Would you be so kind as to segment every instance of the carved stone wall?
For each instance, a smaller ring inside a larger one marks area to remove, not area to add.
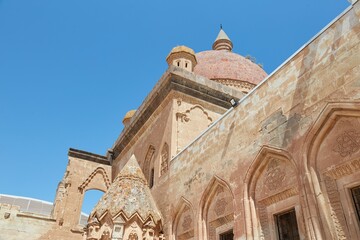
[[[79,221],[81,209],[85,192],[88,190],[94,189],[106,192],[110,186],[111,182],[111,166],[105,157],[82,151],[73,149],[70,149],[69,154],[69,160],[64,177],[60,183],[59,186],[55,201],[53,215],[58,225],[63,228],[67,228],[71,231],[81,234],[83,231],[83,226],[79,226]]]

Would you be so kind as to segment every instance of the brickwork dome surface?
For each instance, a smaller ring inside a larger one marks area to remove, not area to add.
[[[254,63],[250,60],[240,55],[227,50],[211,50],[207,51],[196,53],[197,64],[194,69],[194,73],[205,77],[212,80],[223,80],[221,79],[237,80],[247,82],[256,85],[262,81],[267,75],[265,71],[261,67]]]

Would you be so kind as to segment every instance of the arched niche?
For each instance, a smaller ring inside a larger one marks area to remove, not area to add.
[[[194,228],[195,222],[193,210],[191,203],[187,200],[185,198],[181,197],[180,201],[177,206],[174,217],[173,224],[173,231],[172,229],[173,235],[173,239],[178,240],[187,240],[194,239]]]
[[[359,221],[353,202],[351,190],[355,187],[360,187],[360,103],[330,103],[325,108],[310,130],[305,141],[307,144],[304,153],[303,170],[307,178],[306,193],[306,197],[308,204],[316,206],[315,211],[306,213],[313,218],[311,227],[317,236],[324,238],[343,239],[355,239],[360,238]]]
[[[297,166],[288,153],[282,150],[266,146],[263,146],[248,170],[245,177],[244,207],[246,220],[246,231],[247,239],[278,239],[281,231],[279,231],[281,227],[277,223],[278,216],[285,212],[292,212],[292,228],[294,237],[300,237],[305,235],[305,230],[299,195],[299,182]]]
[[[230,187],[225,181],[216,176],[210,181],[208,186],[205,190],[201,199],[200,204],[200,222],[201,222],[199,231],[200,239],[207,240],[217,240],[221,234],[233,232],[234,223],[234,197]]]
[[[148,148],[145,158],[144,163],[142,169],[145,177],[148,182],[150,189],[154,185],[155,175],[155,147],[152,145],[151,144]]]

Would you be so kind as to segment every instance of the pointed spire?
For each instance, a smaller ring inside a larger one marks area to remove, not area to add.
[[[220,26],[220,30],[216,39],[212,46],[212,49],[215,50],[223,50],[232,51],[233,45],[230,39],[225,32],[222,27],[222,23]]]

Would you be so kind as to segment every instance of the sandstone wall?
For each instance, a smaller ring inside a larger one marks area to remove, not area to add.
[[[234,230],[236,239],[261,239],[275,239],[275,225],[272,215],[290,208],[295,208],[301,238],[330,239],[358,239],[359,229],[351,203],[344,194],[346,184],[360,185],[358,161],[360,157],[359,146],[353,149],[346,156],[339,136],[350,130],[359,135],[360,89],[360,26],[359,22],[360,6],[359,1],[344,15],[297,53],[253,92],[243,99],[240,104],[188,148],[171,161],[168,181],[154,187],[152,192],[165,218],[165,233],[172,239],[176,235],[175,230],[181,225],[181,234],[185,233],[184,226],[189,229],[187,239],[191,238],[192,228],[196,239],[205,239],[209,237],[206,232],[209,206],[215,202],[220,210],[232,203],[234,210]],[[215,201],[219,187],[231,192],[232,200]],[[339,168],[339,176],[329,170]],[[341,171],[343,164],[348,171]],[[217,219],[224,219],[220,212]],[[317,157],[326,153],[328,157]],[[322,147],[323,141],[330,142]]]
[[[139,164],[142,168],[147,179],[149,168],[147,165],[151,165],[152,160],[155,167],[155,183],[162,182],[166,182],[167,174],[161,175],[161,160],[163,156],[163,150],[165,143],[169,146],[168,158],[171,159],[173,157],[211,124],[220,117],[225,110],[215,105],[175,91],[171,91],[161,104],[147,121],[124,151],[115,159],[112,168],[114,178],[125,164],[133,153],[138,160]]]
[[[6,204],[0,204],[0,240],[17,240],[22,239],[35,240],[39,239],[48,231],[55,226],[55,220],[48,217],[39,215],[22,213],[19,211],[20,207]]]

